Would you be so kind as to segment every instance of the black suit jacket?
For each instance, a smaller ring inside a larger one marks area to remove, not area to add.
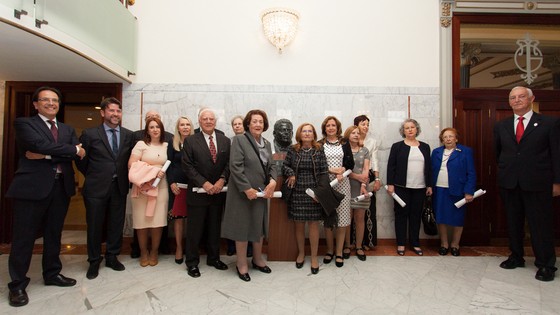
[[[557,118],[542,115],[534,112],[518,145],[516,141],[513,116],[496,123],[494,130],[494,137],[495,151],[498,164],[498,184],[500,188],[513,189],[518,185],[522,190],[533,191],[550,190],[553,183],[560,183],[560,157],[559,150],[560,124]]]
[[[399,141],[401,142],[394,143],[391,148],[387,168],[387,185],[394,185],[404,187],[406,186],[406,179],[408,164],[408,159],[410,151],[410,146],[406,145],[404,141]],[[431,187],[432,182],[431,177],[431,170],[430,149],[429,145],[419,140],[419,149],[424,157],[424,174],[426,187]]]
[[[85,196],[97,198],[103,198],[108,195],[114,173],[117,173],[119,191],[121,195],[126,195],[129,189],[128,172],[128,162],[132,148],[133,138],[133,132],[121,126],[120,130],[119,155],[115,157],[113,153],[103,125],[86,129],[82,133],[80,140],[86,152],[86,157],[77,163],[78,168],[85,178],[82,194]]]
[[[74,171],[71,163],[74,159],[78,159],[76,145],[79,143],[73,128],[58,121],[58,141],[55,142],[51,132],[40,116],[36,115],[31,117],[22,117],[16,118],[14,125],[19,156],[18,166],[13,180],[5,197],[30,200],[40,200],[46,198],[51,191],[54,183],[57,164],[62,168],[65,191],[69,197],[75,194],[75,184]],[[25,151],[49,155],[53,159],[44,159],[30,160],[25,157]]]
[[[203,133],[197,133],[186,138],[183,147],[182,167],[187,177],[189,188],[187,191],[187,204],[197,206],[206,206],[212,203],[221,202],[225,202],[225,194],[221,193],[216,195],[201,194],[192,192],[192,187],[201,187],[207,181],[213,184],[223,176],[227,182],[229,175],[229,161],[231,140],[224,135],[216,132],[216,138],[217,160],[215,164],[212,160],[210,151],[205,139]]]

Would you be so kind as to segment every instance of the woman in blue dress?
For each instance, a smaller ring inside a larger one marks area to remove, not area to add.
[[[459,244],[463,229],[465,215],[466,205],[459,208],[455,207],[454,203],[464,198],[468,203],[472,201],[476,185],[476,176],[472,150],[471,148],[457,144],[458,140],[458,134],[456,129],[452,128],[445,128],[440,133],[439,137],[443,146],[434,149],[431,156],[432,168],[433,175],[434,199],[433,206],[440,236],[440,244],[439,255],[445,255],[450,251],[453,256],[460,256]],[[450,245],[448,238],[448,226],[452,231],[452,239]]]

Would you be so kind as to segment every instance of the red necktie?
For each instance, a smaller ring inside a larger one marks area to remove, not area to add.
[[[58,140],[58,131],[55,122],[52,120],[47,120],[47,122],[51,125],[50,130],[52,134],[55,141],[56,143]]]
[[[212,157],[213,162],[216,163],[217,157],[217,153],[215,145],[213,141],[213,137],[211,136],[209,136],[209,145],[210,153]]]
[[[524,131],[524,126],[523,121],[524,117],[520,116],[518,119],[518,123],[516,129],[516,139],[518,143],[519,143],[523,135]]]

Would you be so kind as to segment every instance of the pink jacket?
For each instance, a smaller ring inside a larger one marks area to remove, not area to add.
[[[145,215],[149,217],[153,217],[155,212],[156,200],[158,193],[158,187],[152,187],[153,182],[157,177],[157,175],[162,167],[149,165],[148,163],[141,161],[137,161],[132,164],[129,173],[129,181],[133,184],[131,198],[137,198],[140,192],[141,193],[147,196],[147,202]]]

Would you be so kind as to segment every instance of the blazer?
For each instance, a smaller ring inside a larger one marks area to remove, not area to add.
[[[406,179],[408,164],[408,159],[410,150],[410,146],[406,145],[403,140],[393,144],[390,151],[387,168],[387,185],[394,185],[404,187],[406,186]],[[424,174],[426,187],[431,187],[432,182],[431,177],[430,146],[426,143],[419,141],[419,148],[424,158]]]
[[[347,170],[352,170],[354,167],[354,159],[353,155],[352,150],[348,141],[346,141],[346,142],[342,144],[343,156],[343,167]],[[326,141],[326,138],[324,138],[319,141],[318,142],[322,145],[324,145]]]
[[[85,180],[82,192],[85,197],[102,198],[108,196],[114,174],[117,174],[119,193],[124,196],[129,192],[128,167],[128,162],[132,148],[133,140],[133,132],[121,126],[118,157],[114,155],[105,130],[103,124],[99,126],[85,129],[80,137],[80,141],[83,147],[86,151],[86,157],[77,162],[78,170],[85,176]]]
[[[36,115],[31,117],[20,117],[15,119],[14,125],[19,156],[18,166],[13,180],[6,193],[6,197],[19,199],[34,200],[40,200],[46,198],[51,191],[54,184],[57,165],[62,169],[65,191],[69,197],[75,195],[75,181],[72,161],[78,159],[76,146],[79,142],[73,128],[59,121],[57,122],[58,128],[58,141],[55,142],[51,132],[40,116]],[[25,157],[26,151],[48,155],[52,158],[31,160]]]
[[[560,183],[560,156],[559,152],[560,122],[557,118],[534,113],[533,114],[518,145],[516,140],[513,115],[495,124],[494,131],[494,144],[496,157],[498,165],[498,186],[507,189],[514,189],[518,185],[522,190],[531,191],[550,190],[553,183]]]
[[[449,188],[448,189],[450,195],[455,196],[463,196],[467,194],[473,195],[476,187],[476,175],[472,149],[468,147],[457,144],[457,148],[452,153],[447,161],[447,167]],[[433,150],[431,157],[432,169],[432,187],[435,187],[442,163],[443,154],[445,147],[441,146]]]
[[[225,194],[210,195],[202,193],[193,193],[191,188],[200,187],[207,181],[213,184],[222,177],[227,182],[229,175],[229,165],[228,167],[230,152],[231,140],[224,135],[217,132],[215,133],[216,139],[217,159],[216,163],[213,163],[209,148],[204,137],[203,133],[196,133],[186,138],[183,147],[182,167],[187,177],[189,188],[187,191],[187,205],[200,206],[209,206],[210,204],[221,203],[225,201]]]

